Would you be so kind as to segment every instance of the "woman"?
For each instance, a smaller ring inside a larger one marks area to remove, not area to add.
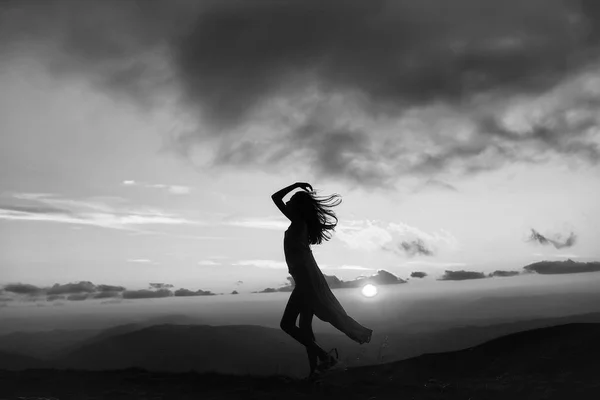
[[[311,184],[298,182],[279,191],[271,196],[277,207],[291,222],[284,236],[284,253],[289,272],[293,277],[295,285],[284,312],[280,325],[283,330],[306,347],[310,366],[310,375],[333,366],[338,361],[317,345],[312,328],[313,315],[324,321],[329,323],[359,344],[370,342],[372,331],[349,317],[330,289],[313,256],[310,245],[320,244],[331,238],[329,231],[333,231],[338,221],[336,215],[330,208],[339,205],[341,201],[339,194],[321,198],[315,197]],[[285,195],[297,188],[305,190],[295,193],[287,203],[282,202]],[[300,316],[299,327],[295,326],[297,317]]]

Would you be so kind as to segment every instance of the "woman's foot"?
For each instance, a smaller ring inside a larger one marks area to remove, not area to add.
[[[333,348],[330,352],[325,354],[320,360],[319,364],[317,365],[317,369],[321,372],[329,369],[336,365],[338,362],[338,355],[337,348]]]
[[[318,365],[318,353],[315,349],[307,348],[307,353],[309,361],[310,373],[310,377],[314,374],[316,369]]]

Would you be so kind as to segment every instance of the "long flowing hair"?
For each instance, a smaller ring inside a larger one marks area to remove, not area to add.
[[[297,197],[300,208],[300,212],[304,221],[306,222],[308,229],[308,238],[310,244],[319,244],[330,239],[332,230],[333,232],[338,222],[336,214],[331,208],[341,204],[341,195],[335,194],[328,196],[316,196],[316,192],[310,192],[302,191],[294,194],[292,197]]]

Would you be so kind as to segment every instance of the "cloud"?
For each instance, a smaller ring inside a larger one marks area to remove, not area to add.
[[[175,287],[171,284],[159,283],[149,283],[150,288],[155,289],[169,289]]]
[[[411,273],[410,277],[415,278],[425,278],[428,274],[424,272],[416,271]]]
[[[128,302],[132,302],[131,301],[127,301],[120,298],[116,299],[113,299],[102,301],[101,304],[119,304]]]
[[[429,249],[421,239],[417,239],[409,242],[405,241],[402,242],[399,247],[400,247],[410,256],[419,255],[430,256],[434,255],[433,251]]]
[[[6,285],[4,289],[8,293],[12,294],[22,301],[34,301],[43,300],[45,295],[45,300],[51,302],[51,301],[67,299],[68,300],[81,300],[97,298],[119,297],[121,292],[126,291],[125,287],[109,285],[95,285],[91,282],[87,281],[79,281],[81,282],[61,284],[56,283],[52,286],[46,287],[39,287],[34,285],[19,283]]]
[[[145,225],[178,225],[187,224],[202,225],[201,221],[193,221],[155,209],[149,208],[128,206],[123,199],[112,199],[112,205],[107,201],[98,201],[93,199],[81,200],[62,198],[55,195],[16,193],[11,197],[25,203],[14,205],[0,205],[0,219],[10,220],[37,221],[96,226],[97,227],[132,231],[140,233],[154,234],[159,233],[139,228]],[[36,204],[26,204],[32,202]]]
[[[97,290],[102,292],[107,291],[111,291],[120,292],[126,290],[126,288],[122,286],[117,286],[101,284],[96,286]]]
[[[557,249],[572,247],[576,243],[577,235],[573,232],[569,233],[568,237],[564,238],[564,235],[558,234],[554,234],[553,238],[549,238],[541,234],[534,229],[531,229],[531,234],[527,241],[530,242],[535,242],[544,245],[553,245]]]
[[[256,291],[252,293],[274,293],[280,291],[274,288],[267,288],[260,291]]]
[[[160,298],[173,296],[173,292],[168,289],[160,289],[155,291],[153,290],[142,289],[138,290],[127,290],[122,293],[122,299],[134,299],[155,298]]]
[[[357,270],[368,271],[375,270],[375,268],[367,268],[362,266],[356,265],[343,265],[336,269],[345,270]]]
[[[180,288],[174,292],[174,296],[184,297],[187,296],[211,296],[216,294],[209,291],[198,290],[196,291],[195,292],[184,288]]]
[[[381,221],[363,220],[365,221],[354,221],[351,225],[338,227],[336,237],[352,249],[368,251],[384,250],[404,257],[425,256],[432,256],[438,251],[451,251],[457,247],[457,240],[453,235],[442,229],[432,234],[428,233],[404,223],[385,223]]]
[[[492,273],[489,274],[489,277],[507,277],[516,276],[520,274],[520,272],[518,271],[509,271],[497,270]]]
[[[198,265],[209,266],[221,265],[218,263],[212,260],[202,260],[197,262]]]
[[[136,186],[148,188],[163,189],[172,194],[179,194],[179,195],[191,193],[192,189],[187,186],[176,185],[156,184],[150,184],[136,181],[132,180],[125,180],[121,183],[126,186]]]
[[[433,267],[439,268],[456,267],[463,267],[467,265],[466,263],[458,262],[440,262],[421,260],[413,260],[405,262],[406,265],[415,265]]]
[[[370,276],[361,276],[355,279],[356,280],[346,281],[340,280],[337,276],[331,275],[323,274],[328,285],[331,289],[354,288],[362,287],[367,284],[384,285],[407,283],[408,282],[384,270],[379,270],[377,273]],[[264,293],[287,292],[291,292],[295,285],[293,277],[289,276],[287,277],[288,283],[278,288],[267,288],[261,291],[253,292],[254,293]]]
[[[61,284],[56,283],[45,292],[49,295],[66,294],[91,293],[98,291],[96,287],[92,282],[86,281],[81,281],[77,283],[69,283],[61,285]]]
[[[141,259],[127,259],[127,262],[134,263],[146,263],[150,264],[155,262],[151,261],[153,260],[147,259],[139,258]]]
[[[86,300],[89,296],[89,295],[84,293],[80,293],[78,294],[72,294],[66,297],[68,298],[65,299],[72,301],[81,301]]]
[[[286,263],[282,261],[270,260],[263,260],[257,259],[259,260],[243,260],[232,263],[232,265],[247,266],[253,266],[261,268],[274,269],[286,269],[288,268]]]
[[[32,296],[40,294],[44,292],[44,289],[30,284],[14,283],[16,284],[8,284],[4,286],[4,291],[20,295],[28,295]]]
[[[213,167],[235,166],[270,171],[297,167],[298,160],[324,178],[333,177],[359,185],[385,187],[406,174],[476,173],[501,167],[506,162],[540,162],[547,154],[576,158],[589,163],[597,163],[599,153],[596,138],[597,117],[591,115],[589,104],[599,98],[594,92],[597,60],[600,16],[594,1],[528,0],[455,0],[450,7],[445,0],[364,1],[360,0],[216,1],[212,2],[174,1],[135,2],[69,1],[43,2],[1,2],[2,60],[10,60],[13,54],[39,50],[40,63],[60,79],[84,79],[114,96],[129,98],[143,107],[165,107],[165,97],[180,99],[173,106],[196,117],[196,126],[174,133],[173,147],[189,155],[193,146],[213,155],[206,163]],[[582,91],[572,89],[583,81]]]
[[[107,291],[102,291],[95,294],[93,296],[94,299],[111,298],[116,298],[121,296],[121,291],[115,291],[105,290]]]
[[[264,218],[251,218],[237,219],[227,218],[222,221],[222,224],[225,225],[241,227],[259,229],[276,230],[280,231],[285,229],[289,226],[289,222],[279,217],[266,217]]]
[[[427,190],[441,190],[445,192],[458,192],[458,189],[454,186],[446,182],[436,179],[428,179],[414,190],[415,192],[419,192]]]
[[[600,262],[577,262],[569,259],[565,261],[543,261],[531,264],[524,267],[524,272],[543,274],[558,274],[581,273],[596,272],[600,271]]]
[[[481,272],[469,271],[462,270],[458,271],[454,271],[446,270],[445,273],[439,280],[451,280],[455,281],[475,279],[479,279],[486,278],[485,274]]]

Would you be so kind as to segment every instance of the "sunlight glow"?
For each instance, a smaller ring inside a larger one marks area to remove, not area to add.
[[[377,293],[377,289],[374,285],[370,284],[366,284],[362,289],[362,294],[366,297],[374,297]]]

